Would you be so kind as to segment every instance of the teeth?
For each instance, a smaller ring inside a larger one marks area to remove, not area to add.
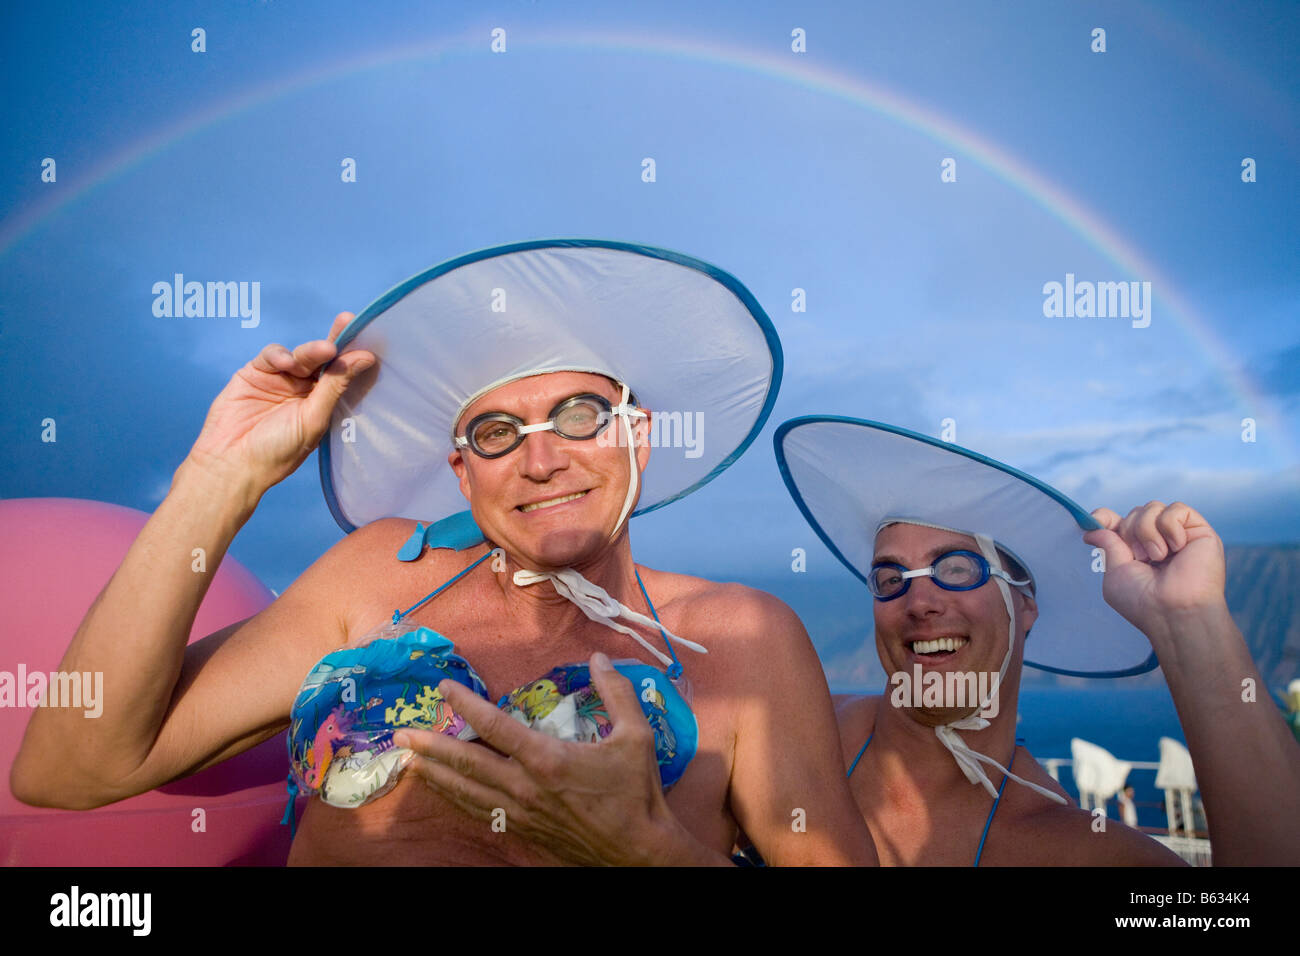
[[[540,509],[547,508],[574,500],[584,496],[587,492],[584,491],[533,504],[524,506],[520,509],[525,513]]]
[[[967,639],[960,637],[948,637],[925,641],[914,641],[911,646],[914,653],[921,654],[927,654],[945,651],[951,652],[956,650],[968,643]]]

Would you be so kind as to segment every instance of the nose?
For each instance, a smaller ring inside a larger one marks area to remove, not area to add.
[[[565,446],[567,440],[558,435],[553,429],[528,434],[518,450],[520,474],[534,481],[544,482],[550,479],[555,473],[568,467],[569,459]]]
[[[908,614],[915,617],[921,617],[929,614],[943,612],[946,592],[937,585],[930,576],[912,578],[908,590],[899,600]]]

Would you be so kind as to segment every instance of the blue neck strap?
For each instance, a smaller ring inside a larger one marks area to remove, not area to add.
[[[490,550],[464,569],[445,582],[406,611],[395,610],[393,616],[393,623],[396,623],[422,606],[442,591],[449,587],[492,555],[494,551]]]
[[[664,634],[661,627],[661,635],[672,659],[673,663],[666,671],[668,677],[674,681],[678,680],[683,672],[683,667],[678,659],[672,644]],[[656,623],[660,623],[655,609],[640,577],[639,573],[634,564],[634,572],[638,585]]]

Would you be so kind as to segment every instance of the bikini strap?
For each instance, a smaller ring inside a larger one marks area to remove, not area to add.
[[[300,790],[291,769],[287,778],[287,804],[280,825],[290,825],[290,835],[291,841],[296,835],[296,801]]]
[[[488,552],[438,587],[406,611],[395,610],[391,621],[395,624],[422,606],[442,591],[449,587],[488,558],[495,554],[498,549],[488,550]]]
[[[639,571],[634,564],[634,573],[643,596],[656,624],[660,625],[661,637],[664,641],[672,658],[672,664],[667,668],[666,675],[673,681],[677,681],[682,675],[684,669],[676,654],[673,646],[666,635],[640,576]]]
[[[1005,773],[999,787],[998,792],[987,818],[980,840],[973,866],[978,868],[987,835],[1001,798],[1009,775]],[[1008,773],[1013,766],[1016,754],[1014,750],[1024,745],[1024,739],[1016,737],[1012,757],[1007,767]]]
[[[845,777],[850,777],[864,754],[874,735],[874,728],[873,730],[862,747],[854,761]]]

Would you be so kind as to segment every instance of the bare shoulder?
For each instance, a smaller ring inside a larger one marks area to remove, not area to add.
[[[1036,847],[1035,859],[1009,861],[1026,865],[1131,866],[1175,866],[1186,865],[1180,857],[1149,836],[1114,819],[1104,819],[1078,807],[1064,807],[1053,805],[1018,821],[1024,847]]]
[[[858,723],[865,722],[869,725],[874,725],[874,720],[877,708],[881,699],[881,695],[843,694],[833,694],[832,698],[837,718],[841,723],[850,722]]]
[[[792,634],[807,641],[807,636],[800,619],[788,605],[772,594],[736,582],[719,582],[693,576],[641,568],[642,578],[658,610],[671,609],[683,624],[706,632],[722,630],[738,637],[778,637],[782,634]]]
[[[1024,788],[1013,786],[1014,802],[1005,822],[1013,824],[1018,832],[1014,843],[997,842],[1015,853],[1015,859],[1001,859],[1002,854],[988,861],[993,864],[1104,866],[1185,866],[1181,858],[1157,841],[1113,818],[1107,818],[1074,805],[1060,805]],[[1025,748],[1019,747],[1015,763],[1015,772],[1068,798],[1068,794],[1032,757]]]
[[[737,583],[719,582],[691,576],[641,569],[642,580],[660,617],[676,633],[707,646],[709,653],[696,664],[712,675],[719,685],[764,686],[770,694],[774,685],[791,684],[802,686],[815,678],[824,687],[824,675],[814,647],[797,614],[775,595]]]
[[[372,627],[376,613],[388,614],[397,603],[407,607],[425,594],[415,594],[430,581],[442,582],[483,554],[484,545],[458,553],[448,549],[426,549],[416,561],[399,561],[397,553],[416,530],[417,522],[402,518],[385,518],[367,524],[348,534],[311,565],[281,597],[282,601],[318,600],[336,606],[349,634]]]
[[[837,727],[841,742],[841,749],[846,769],[851,765],[854,759],[862,750],[869,736],[874,730],[877,711],[882,695],[837,694],[832,696]]]

